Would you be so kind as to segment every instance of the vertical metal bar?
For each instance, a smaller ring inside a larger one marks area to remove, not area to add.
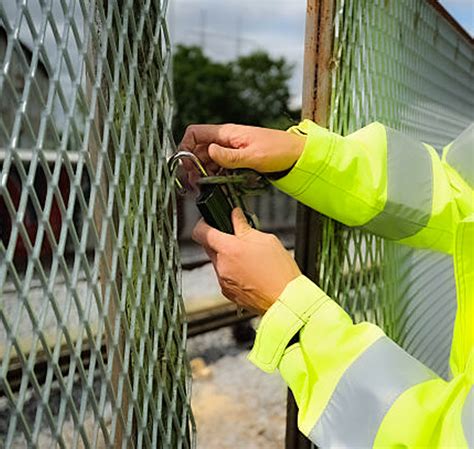
[[[329,112],[331,88],[331,62],[333,43],[333,23],[335,7],[335,0],[308,0],[307,5],[305,41],[302,117],[314,120],[323,127],[327,125]],[[318,281],[318,268],[322,245],[322,215],[299,203],[297,211],[295,252],[296,261],[303,273],[314,281]],[[297,428],[297,420],[298,408],[290,390],[288,394],[287,413],[286,449],[305,449],[311,447],[311,442],[300,433]]]

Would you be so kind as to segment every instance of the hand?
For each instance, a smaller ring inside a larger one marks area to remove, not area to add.
[[[220,167],[229,168],[250,168],[262,173],[278,172],[289,169],[297,160],[303,151],[306,138],[301,136],[283,131],[241,125],[226,124],[222,125],[192,125],[188,127],[178,149],[192,152],[199,158],[210,173],[216,173]]]
[[[229,235],[209,226],[202,219],[193,230],[193,240],[202,245],[211,259],[224,295],[239,306],[263,315],[278,298],[288,283],[300,275],[300,270],[291,255],[274,235],[260,232],[250,227],[241,209],[235,208],[232,213],[232,219],[235,235]]]

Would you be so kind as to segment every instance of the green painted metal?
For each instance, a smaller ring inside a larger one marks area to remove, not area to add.
[[[0,380],[0,447],[117,448],[194,448],[194,427],[190,404],[190,379],[185,349],[186,331],[181,293],[174,185],[165,161],[172,148],[171,122],[173,113],[171,77],[171,49],[166,19],[167,1],[155,0],[104,1],[100,0],[53,0],[38,2],[26,0],[22,2],[0,2]]]

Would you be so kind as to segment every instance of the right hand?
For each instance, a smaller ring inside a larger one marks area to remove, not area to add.
[[[297,160],[303,151],[306,139],[305,137],[279,130],[232,124],[222,125],[189,125],[178,149],[192,152],[200,159],[210,174],[215,174],[220,167],[229,168],[250,168],[262,173],[280,172],[289,169]]]
[[[279,297],[288,283],[301,275],[299,268],[291,255],[274,235],[261,232],[251,228],[241,209],[235,208],[232,213],[232,219],[235,235],[230,235],[211,227],[202,220],[196,226],[193,231],[193,240],[202,245],[211,259],[224,295],[239,306],[263,315]]]

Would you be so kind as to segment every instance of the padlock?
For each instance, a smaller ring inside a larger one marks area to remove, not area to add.
[[[200,212],[207,224],[222,231],[230,234],[234,233],[231,217],[231,213],[234,207],[230,199],[221,185],[213,184],[204,184],[200,186],[200,192],[196,200],[196,204]],[[176,165],[183,159],[187,159],[191,160],[202,176],[207,177],[208,174],[197,156],[190,152],[185,151],[181,151],[174,154],[168,161],[168,166],[171,172],[175,169]],[[176,182],[181,192],[185,189],[177,177]]]

